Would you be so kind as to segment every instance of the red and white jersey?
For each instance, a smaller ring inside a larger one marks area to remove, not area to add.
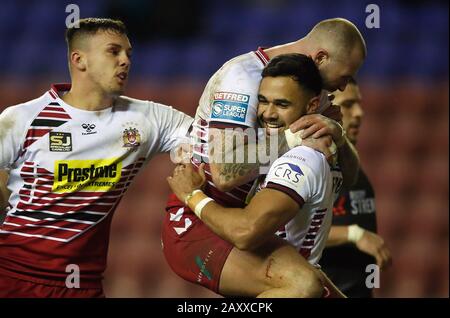
[[[224,64],[209,80],[200,99],[196,113],[193,128],[191,135],[194,141],[194,165],[202,161],[208,163],[208,148],[209,128],[254,128],[258,127],[257,117],[258,97],[259,86],[262,78],[261,74],[264,67],[269,63],[269,58],[261,47],[257,50],[235,57]],[[242,207],[251,188],[251,184],[244,185],[236,188],[228,193],[224,193],[217,190],[211,180],[208,164],[206,170],[208,182],[206,193],[222,204],[232,207]],[[321,103],[320,112],[330,105],[327,92],[323,91],[321,97]]]
[[[301,254],[313,265],[317,265],[320,258],[328,236],[331,225],[333,204],[342,183],[342,175],[339,169],[332,169],[323,154],[305,146],[298,146],[289,151],[273,163],[261,187],[275,189],[287,194],[298,203],[301,207],[297,215],[277,233],[298,249]]]
[[[7,108],[0,116],[0,168],[9,170],[8,189],[12,192],[6,218],[0,229],[0,271],[16,277],[38,282],[52,281],[52,284],[63,284],[67,275],[66,266],[72,263],[80,267],[81,287],[99,287],[106,264],[110,225],[113,213],[134,177],[155,153],[172,151],[185,138],[192,123],[192,118],[165,105],[120,96],[112,107],[99,111],[85,111],[66,104],[60,97],[71,85],[56,85],[41,97],[26,103]]]

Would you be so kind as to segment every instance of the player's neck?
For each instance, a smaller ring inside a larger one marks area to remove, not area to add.
[[[284,44],[273,47],[270,48],[265,50],[265,52],[268,56],[271,59],[279,55],[283,54],[298,53],[302,54],[309,55],[309,48],[305,39],[304,38],[297,41]]]
[[[68,93],[61,97],[62,100],[68,104],[76,108],[89,111],[97,111],[105,109],[110,107],[114,104],[115,97],[109,96],[97,90],[84,88],[83,85],[77,85],[72,82],[72,87]]]

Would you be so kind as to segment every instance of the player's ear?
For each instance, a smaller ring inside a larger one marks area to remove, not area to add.
[[[320,102],[320,94],[319,96],[315,96],[310,99],[306,107],[306,112],[307,114],[311,114],[316,113],[319,108]]]
[[[318,66],[327,61],[329,57],[329,53],[324,49],[319,49],[313,58],[314,61],[317,66]]]
[[[82,72],[86,70],[86,60],[85,56],[81,51],[75,50],[70,53],[70,62],[72,66],[72,68],[74,68]]]

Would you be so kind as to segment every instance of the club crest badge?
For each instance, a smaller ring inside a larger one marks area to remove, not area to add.
[[[129,128],[125,129],[123,133],[123,147],[129,148],[134,150],[141,145],[141,136],[137,128]]]

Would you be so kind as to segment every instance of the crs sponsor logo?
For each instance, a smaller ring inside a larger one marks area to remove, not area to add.
[[[283,163],[274,167],[273,173],[272,175],[280,179],[282,179],[288,181],[292,183],[297,184],[300,182],[301,178],[304,174],[300,167],[297,165],[290,163]]]
[[[214,94],[214,101],[213,101],[211,118],[216,119],[223,119],[241,122],[245,122],[248,107],[249,99],[249,95],[227,92],[218,92]]]
[[[61,160],[55,162],[54,173],[54,183],[52,188],[53,192],[64,193],[68,193],[82,190],[89,191],[107,191],[113,189],[119,181],[121,177],[122,164],[119,160],[119,158],[111,158],[109,159],[87,160]]]

